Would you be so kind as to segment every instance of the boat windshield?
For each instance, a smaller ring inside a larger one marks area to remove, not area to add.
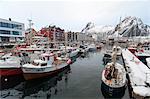
[[[38,66],[40,64],[38,63],[33,62],[32,64],[35,66]]]
[[[41,63],[41,66],[46,66],[48,64],[46,63]]]

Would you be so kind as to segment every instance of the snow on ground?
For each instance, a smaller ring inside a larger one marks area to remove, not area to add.
[[[145,81],[146,82],[150,84],[150,77],[149,79],[147,78],[146,77],[146,73],[150,74],[150,69],[144,64],[135,56],[128,50],[127,49],[123,49],[122,51],[123,57],[125,61],[126,67],[130,68],[127,70],[130,70],[129,76],[131,81],[131,85],[133,89],[134,93],[135,93],[141,96],[150,96],[150,87],[146,86],[146,85]],[[148,76],[150,76],[149,74]],[[147,81],[145,80],[147,79]]]

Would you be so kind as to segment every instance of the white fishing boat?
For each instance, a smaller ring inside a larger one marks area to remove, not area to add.
[[[145,64],[146,64],[146,58],[150,57],[150,45],[142,45],[141,47],[137,47],[137,52],[136,50],[135,54],[138,58],[140,60]]]
[[[116,63],[116,55],[113,54],[113,58],[112,56],[113,61],[109,63],[107,63],[103,71],[102,72],[102,83],[101,85],[102,93],[105,97],[110,98],[120,98],[124,95],[126,87],[126,72],[123,66],[124,65],[122,65],[118,63]]]
[[[106,56],[111,56],[114,51],[116,50],[116,54],[117,56],[121,56],[122,50],[121,52],[122,48],[119,46],[113,46],[112,50],[108,50],[108,49],[104,52],[104,56],[105,54],[109,54]]]
[[[41,54],[40,58],[38,59],[33,60],[31,63],[24,64],[22,67],[22,69],[25,80],[30,80],[44,77],[49,76],[55,73],[56,73],[61,70],[67,66],[71,63],[71,60],[67,58],[65,58],[57,57],[56,54]]]
[[[122,50],[123,49],[119,46],[114,46],[112,50],[114,53],[116,49],[116,54],[117,56],[121,56]]]
[[[74,49],[69,53],[69,57],[72,58],[77,56],[80,50],[78,49]]]
[[[88,45],[89,52],[90,51],[96,51],[96,49],[97,49],[95,44],[92,44]]]
[[[87,53],[89,49],[87,45],[80,45],[79,48],[80,51],[79,52],[80,54],[85,53]]]

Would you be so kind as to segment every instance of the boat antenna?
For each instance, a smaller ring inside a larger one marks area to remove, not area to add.
[[[30,37],[28,38],[32,38],[32,28],[33,24],[32,19],[28,19],[29,25],[29,35]],[[31,44],[32,42],[31,43],[32,39],[29,39],[28,43]]]

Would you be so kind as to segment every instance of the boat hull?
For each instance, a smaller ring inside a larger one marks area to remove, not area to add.
[[[18,75],[22,74],[22,72],[21,68],[3,68],[1,69],[0,70],[0,75],[3,76],[9,76]]]
[[[114,88],[107,85],[102,81],[101,88],[102,93],[105,98],[119,98],[123,97],[125,93],[126,85],[125,85],[121,87]]]
[[[0,90],[7,89],[7,88],[11,88],[18,84],[22,81],[23,81],[23,77],[21,68],[12,68],[6,69],[2,68],[4,69],[0,69]]]
[[[89,48],[89,52],[92,52],[98,50],[95,48]]]
[[[27,80],[31,80],[43,78],[50,76],[52,76],[61,71],[69,66],[69,65],[66,66],[52,71],[40,73],[23,73],[24,79]]]

